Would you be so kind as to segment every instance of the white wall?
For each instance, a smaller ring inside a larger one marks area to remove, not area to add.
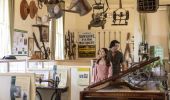
[[[168,43],[167,45],[168,41],[168,19],[166,10],[165,9],[163,10],[159,10],[155,13],[151,13],[147,14],[148,26],[148,28],[146,38],[147,42],[148,40],[149,45],[159,45],[163,47],[164,51],[164,58],[168,58],[169,57],[168,54]]]

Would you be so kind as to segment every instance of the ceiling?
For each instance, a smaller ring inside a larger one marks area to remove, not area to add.
[[[122,0],[122,4],[134,4],[136,1],[137,0]],[[107,0],[109,4],[119,4],[119,0]],[[170,4],[170,0],[159,0],[159,4]],[[94,4],[94,0],[87,0],[90,4]],[[100,1],[101,0],[96,0],[96,1]],[[102,0],[104,2],[106,0]],[[150,0],[148,0],[148,1],[149,1]]]

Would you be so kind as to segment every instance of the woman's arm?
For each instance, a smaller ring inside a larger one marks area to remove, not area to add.
[[[111,63],[108,70],[108,77],[111,77],[113,72],[112,71],[112,63]]]
[[[97,72],[97,68],[98,64],[95,64],[94,68],[93,69],[94,74],[93,72],[94,82],[96,82]]]

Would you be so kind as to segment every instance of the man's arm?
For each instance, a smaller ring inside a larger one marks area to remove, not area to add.
[[[122,62],[121,64],[122,68],[122,71],[124,71],[128,69],[125,63],[126,62]]]
[[[121,63],[122,69],[121,67],[122,71],[124,71],[128,69],[125,61],[124,62],[123,53],[121,53]]]

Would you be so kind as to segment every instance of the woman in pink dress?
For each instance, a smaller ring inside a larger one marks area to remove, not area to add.
[[[96,62],[94,69],[94,82],[97,82],[107,78],[111,76],[112,76],[112,70],[111,63],[107,56],[108,50],[107,48],[102,48],[99,53],[100,57]]]

